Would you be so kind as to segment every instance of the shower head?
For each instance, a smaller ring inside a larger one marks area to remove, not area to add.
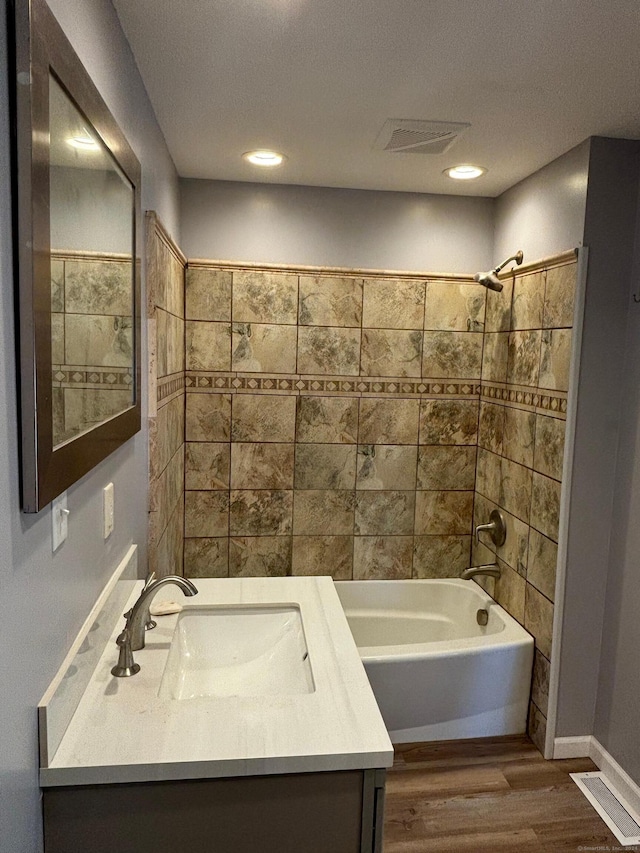
[[[499,292],[503,291],[503,285],[498,278],[497,274],[511,261],[515,261],[517,265],[522,264],[523,258],[523,253],[520,249],[517,253],[511,256],[491,271],[485,272],[480,272],[474,275],[474,280],[488,289]]]

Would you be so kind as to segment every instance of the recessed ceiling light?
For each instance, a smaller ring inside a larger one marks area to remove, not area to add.
[[[453,179],[460,180],[470,180],[475,179],[485,174],[487,170],[484,168],[479,166],[468,164],[462,164],[457,166],[451,167],[445,170],[444,173]]]
[[[255,165],[269,167],[279,166],[285,158],[284,155],[274,151],[261,149],[247,152],[242,155],[247,161]]]
[[[75,148],[85,150],[95,150],[99,148],[99,146],[95,139],[88,135],[83,134],[78,136],[71,137],[66,140],[68,144]]]

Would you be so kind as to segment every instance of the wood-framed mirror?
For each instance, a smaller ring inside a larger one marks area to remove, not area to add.
[[[44,0],[14,0],[15,52],[14,216],[19,315],[22,505],[24,512],[37,512],[140,430],[140,267],[141,227],[139,162],[81,62]]]

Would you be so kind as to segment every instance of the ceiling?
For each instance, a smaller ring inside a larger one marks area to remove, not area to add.
[[[403,191],[495,196],[591,135],[640,138],[640,3],[636,0],[178,0],[113,0],[179,174],[183,177]],[[394,154],[372,149],[385,120],[394,119],[470,122],[471,127],[445,154]],[[241,160],[241,153],[264,146],[286,153],[286,164],[271,170],[257,168]],[[456,182],[442,175],[446,166],[470,162],[485,166],[489,172],[475,182]]]

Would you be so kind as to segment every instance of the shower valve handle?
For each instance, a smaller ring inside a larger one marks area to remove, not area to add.
[[[489,532],[493,543],[498,547],[502,546],[506,539],[506,526],[504,517],[499,510],[495,509],[491,511],[489,523],[479,525],[475,527],[476,541],[480,543],[480,531],[485,531]]]

